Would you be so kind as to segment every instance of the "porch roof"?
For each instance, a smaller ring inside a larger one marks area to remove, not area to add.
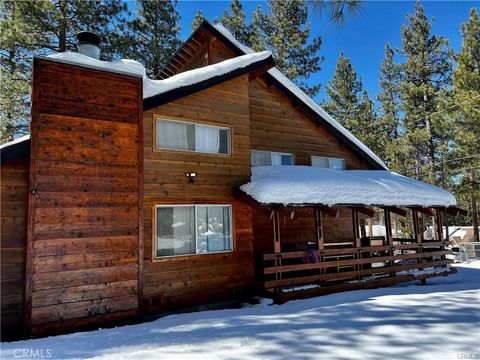
[[[391,172],[380,170],[334,170],[308,166],[263,166],[252,168],[252,176],[250,182],[241,186],[240,189],[261,204],[278,204],[298,206],[305,205],[325,205],[329,206],[340,205],[392,206],[427,207],[447,207],[456,205],[455,197],[444,189]]]

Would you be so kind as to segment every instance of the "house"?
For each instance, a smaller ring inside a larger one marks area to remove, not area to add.
[[[259,291],[281,303],[287,299],[361,288],[376,287],[451,273],[442,236],[442,213],[459,214],[454,197],[442,189],[389,172],[382,160],[275,69],[269,52],[255,53],[237,42],[224,27],[203,22],[173,57],[156,80],[147,79],[141,64],[127,60],[115,63],[99,61],[94,36],[85,34],[77,52],[34,58],[31,135],[1,146],[2,216],[2,336],[6,338],[21,334],[38,336],[115,323],[145,314],[222,300]],[[366,218],[374,216],[376,211],[384,214],[386,235],[368,238],[360,229]],[[393,238],[391,216],[411,220],[413,233],[409,238]],[[433,241],[423,241],[423,220],[434,218],[435,234]]]

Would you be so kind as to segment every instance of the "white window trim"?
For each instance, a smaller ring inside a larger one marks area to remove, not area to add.
[[[160,150],[176,151],[193,153],[206,154],[220,155],[227,156],[232,156],[232,129],[229,127],[213,125],[210,124],[198,123],[190,121],[184,121],[159,117],[155,117],[155,132],[154,136],[155,136],[154,143],[155,149]],[[194,125],[195,131],[196,136],[196,127],[199,126],[211,127],[219,129],[228,130],[228,153],[208,152],[194,150],[182,149],[176,149],[160,147],[157,146],[157,131],[158,121],[164,121],[181,123],[186,124]]]
[[[234,252],[234,246],[233,223],[233,213],[231,204],[172,204],[174,205],[163,204],[159,205],[155,205],[153,237],[154,237],[153,246],[154,259],[161,259],[178,257],[191,256],[200,256],[214,254],[230,253]],[[194,207],[194,217],[195,225],[194,223],[195,234],[194,232],[195,240],[195,254],[168,255],[164,256],[157,256],[157,208],[171,208],[174,207]],[[197,233],[197,228],[196,224],[197,218],[197,206],[220,207],[229,207],[230,223],[230,228],[231,248],[230,250],[210,252],[204,252],[200,253],[198,252]]]
[[[330,167],[330,159],[337,160],[342,160],[344,165],[344,169],[341,170],[345,170],[346,168],[346,162],[344,158],[335,157],[321,156],[312,155],[311,158],[311,166],[313,166],[313,160],[314,158],[319,159],[327,159],[329,167],[328,168],[328,169],[332,169]]]
[[[295,157],[293,153],[280,152],[261,150],[251,150],[251,153],[256,152],[262,153],[266,153],[270,154],[271,163],[273,163],[273,155],[288,155],[292,157],[292,165],[295,165]]]

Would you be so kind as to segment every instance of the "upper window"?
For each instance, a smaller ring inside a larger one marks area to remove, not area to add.
[[[190,151],[218,154],[230,154],[231,142],[231,136],[229,128],[178,121],[160,119],[156,119],[156,149],[168,149]]]
[[[294,165],[293,154],[288,153],[284,153],[264,151],[253,150],[251,153],[251,166],[258,166],[281,165]]]
[[[312,166],[316,167],[327,168],[335,170],[343,170],[346,168],[345,164],[345,160],[341,158],[333,158],[316,156],[312,156],[311,158],[311,162]]]
[[[196,254],[214,252],[224,252],[232,250],[231,222],[231,205],[191,205],[165,206],[156,206],[156,250],[155,257]]]

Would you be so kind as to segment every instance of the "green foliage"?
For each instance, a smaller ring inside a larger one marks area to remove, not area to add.
[[[310,0],[309,3],[314,11],[321,16],[324,12],[327,14],[331,22],[340,26],[344,24],[345,20],[347,14],[351,16],[362,11],[362,0]]]
[[[451,140],[445,138],[445,131],[448,125],[438,112],[442,91],[448,87],[451,81],[452,59],[452,52],[448,47],[448,42],[445,38],[430,34],[432,22],[426,18],[421,4],[418,1],[415,5],[415,14],[407,14],[408,24],[403,26],[401,30],[402,36],[402,48],[398,51],[405,59],[401,67],[401,80],[399,85],[401,93],[401,109],[404,114],[403,126],[407,140],[411,146],[409,155],[414,159],[414,176],[437,184],[439,180],[436,174],[438,168],[436,164],[444,155],[440,148]]]
[[[271,0],[267,0],[266,6],[269,12],[265,14],[259,5],[253,15],[253,25],[258,31],[259,40],[262,46],[257,46],[256,50],[265,48],[272,52],[277,68],[284,74],[302,88],[305,92],[311,96],[316,95],[320,88],[319,84],[313,85],[307,84],[306,80],[313,74],[321,70],[321,63],[324,59],[317,54],[320,49],[322,41],[320,37],[314,38],[310,43],[308,40],[310,33],[310,23],[307,22],[307,9],[305,1],[291,0],[279,1]]]
[[[121,21],[127,5],[121,0],[42,0],[32,1],[10,0],[1,2],[0,43],[2,44],[0,61],[1,67],[1,94],[0,105],[1,127],[1,142],[8,141],[14,137],[28,132],[31,80],[31,60],[32,54],[43,55],[70,50],[75,51],[77,42],[75,36],[79,31],[88,30],[94,31],[100,34],[102,38],[102,58],[109,59],[118,52],[111,40],[117,31],[115,24]]]
[[[479,151],[480,127],[480,23],[477,10],[472,8],[469,20],[461,26],[462,36],[462,48],[457,57],[458,65],[453,74],[453,84],[451,101],[453,105],[451,113],[455,120],[455,138],[453,156],[457,160],[449,164],[453,173],[457,175],[455,188],[457,197],[465,208],[470,208],[474,226],[478,228],[478,213],[480,197],[480,155]],[[459,174],[454,173],[461,169]]]
[[[251,24],[247,25],[246,22],[246,15],[239,0],[233,0],[230,5],[230,9],[231,15],[225,8],[224,14],[221,19],[221,23],[230,31],[237,40],[246,45],[250,47],[258,48],[259,43],[258,34],[255,27]]]
[[[205,19],[201,10],[199,9],[196,14],[191,24],[192,32],[196,30]]]
[[[155,0],[136,0],[137,11],[132,20],[127,21],[124,27],[126,34],[120,37],[119,45],[122,56],[128,58],[134,59],[144,64],[148,76],[152,78],[156,78],[168,60],[180,45],[180,40],[177,38],[180,30],[178,23],[180,16],[177,10],[175,9],[176,1]]]
[[[326,87],[326,91],[330,99],[323,104],[325,110],[337,120],[341,124],[350,131],[375,152],[381,153],[384,146],[384,143],[378,141],[377,135],[379,132],[378,125],[373,102],[369,97],[361,82],[357,77],[349,58],[346,58],[342,51],[336,65],[335,74]]]

